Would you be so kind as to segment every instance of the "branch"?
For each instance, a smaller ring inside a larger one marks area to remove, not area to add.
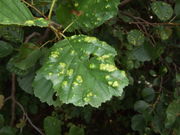
[[[57,0],[53,0],[51,5],[48,17],[49,21],[51,18],[53,9]]]
[[[31,4],[25,1],[26,0],[20,0],[23,2],[27,5],[32,8],[38,13],[45,18],[47,18],[41,11]]]
[[[17,101],[15,103],[18,105],[24,114],[27,120],[32,127],[38,132],[39,132],[40,135],[45,135],[39,128],[34,125],[29,117],[26,112],[23,106]]]
[[[125,0],[120,3],[120,7],[122,7],[126,5],[127,4],[133,0]]]
[[[12,102],[11,107],[11,118],[10,125],[13,126],[15,118],[15,107],[16,101],[15,96],[16,88],[15,84],[16,86],[15,81],[16,81],[15,77],[16,79],[15,74],[12,74],[12,82],[11,82],[12,84],[11,88],[12,86],[11,91],[11,98]]]
[[[24,43],[28,43],[31,39],[32,38],[35,36],[41,36],[41,34],[37,32],[33,32],[33,33],[26,37],[26,38],[24,42]]]

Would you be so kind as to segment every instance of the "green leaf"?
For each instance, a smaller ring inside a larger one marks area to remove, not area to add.
[[[0,127],[1,129],[4,125],[5,120],[2,114],[0,114]]]
[[[158,36],[162,39],[160,40],[165,40],[169,39],[172,34],[172,29],[168,27],[161,26],[157,28],[157,32]]]
[[[2,38],[9,41],[16,43],[21,42],[22,44],[24,37],[24,32],[22,27],[14,26],[0,26],[0,32],[1,30],[0,34],[0,38]]]
[[[35,72],[31,72],[26,75],[22,77],[19,76],[17,79],[18,83],[21,88],[21,89],[30,94],[33,94],[32,82],[33,82],[35,76]]]
[[[23,44],[20,48],[19,53],[15,56],[10,59],[7,65],[7,69],[11,72],[13,72],[19,75],[23,75],[27,74],[30,69],[31,68],[35,65],[37,61],[40,57],[41,56],[41,52],[39,48],[38,48],[33,44]]]
[[[155,92],[153,88],[145,88],[143,89],[141,94],[142,94],[143,99],[149,102],[153,101],[153,100],[155,96]]]
[[[139,115],[134,115],[131,120],[131,128],[135,131],[140,131],[144,130],[144,129],[146,125],[145,121],[142,115],[138,114]]]
[[[179,116],[180,112],[180,99],[176,99],[178,100],[174,100],[173,102],[169,104],[167,109],[166,112],[167,116],[166,123],[165,122],[166,127],[170,127],[175,121],[178,116]]]
[[[160,1],[156,1],[152,3],[151,6],[152,10],[154,13],[160,20],[165,21],[169,20],[172,16],[173,14],[173,8],[167,3]]]
[[[68,0],[62,0],[56,13],[57,15],[58,21],[59,19],[60,24],[62,24],[64,28],[73,23],[69,29],[67,30],[72,31],[77,29],[81,29],[85,31],[90,30],[94,28],[99,26],[117,14],[118,4],[119,4],[119,0],[78,0],[74,1],[72,0],[66,1]]]
[[[143,33],[138,30],[134,29],[135,30],[132,30],[128,33],[127,38],[128,42],[133,45],[138,46],[142,45],[144,42],[144,37]]]
[[[8,126],[4,127],[3,126],[0,130],[0,135],[16,135],[14,129]]]
[[[12,48],[11,44],[8,43],[3,41],[0,41],[0,58],[4,57],[12,53],[13,49],[13,46]]]
[[[174,6],[174,11],[177,17],[180,17],[180,1],[178,0],[176,0],[175,7]]]
[[[34,92],[35,96],[39,97],[41,101],[42,102],[46,102],[50,105],[59,106],[61,105],[60,99],[59,98],[61,97],[57,97],[55,92],[54,91],[52,82],[49,80],[48,80],[41,75],[37,75],[39,76],[36,76],[36,78],[33,84],[34,88]],[[42,90],[43,88],[43,92]]]
[[[33,17],[32,13],[30,11],[25,5],[24,3],[23,3],[19,0],[1,0],[0,5],[1,12],[0,13],[0,24],[5,25],[12,25],[29,26],[35,26],[44,27],[48,27],[49,21],[42,18],[37,18]]]
[[[180,83],[180,73],[176,73],[176,83]]]
[[[74,125],[73,124],[70,128],[68,135],[85,135],[84,130],[84,129]]]
[[[136,101],[134,105],[134,110],[138,112],[143,113],[149,106],[150,105],[146,102],[142,100],[138,100],[140,101]]]
[[[51,116],[47,116],[44,120],[44,126],[45,134],[48,135],[61,135],[61,121],[56,118]]]
[[[154,47],[152,45],[145,43],[145,44],[139,47],[135,48],[132,50],[132,54],[136,60],[144,62],[144,61],[148,61],[153,60],[157,58],[163,53],[164,49],[164,47],[160,45],[158,45]]]
[[[49,95],[37,87],[42,86],[40,87],[47,88],[46,84],[42,84],[41,79],[49,80],[54,85],[48,91],[54,93],[62,102],[67,104],[72,103],[77,106],[83,106],[89,104],[94,107],[97,107],[101,105],[101,103],[111,99],[113,95],[114,96],[122,96],[123,88],[128,85],[128,80],[124,71],[118,70],[114,62],[114,58],[116,55],[116,51],[110,46],[104,42],[100,41],[94,37],[90,37],[83,35],[78,35],[68,38],[56,43],[51,49],[49,56],[45,61],[42,67],[37,73],[37,75],[34,81],[34,85],[35,95],[42,100],[47,100],[42,98],[42,94]],[[50,94],[47,98],[53,99]]]
[[[175,94],[173,94],[175,99],[176,99],[180,98],[180,87],[176,87],[178,88],[175,88],[174,93]]]

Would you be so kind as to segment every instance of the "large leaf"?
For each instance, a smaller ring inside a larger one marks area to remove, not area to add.
[[[124,71],[118,70],[114,63],[114,59],[116,52],[114,49],[104,42],[100,41],[94,37],[90,37],[83,35],[77,35],[61,41],[55,44],[51,49],[49,56],[46,60],[42,68],[38,71],[35,79],[34,84],[35,95],[44,101],[50,99],[52,105],[52,98],[53,100],[52,94],[45,98],[42,98],[42,95],[49,95],[44,90],[37,88],[40,86],[47,89],[46,83],[39,80],[43,79],[48,80],[53,84],[52,88],[49,88],[48,92],[52,92],[64,103],[72,103],[77,106],[83,106],[89,104],[92,106],[97,107],[101,105],[101,103],[111,99],[112,96],[122,96],[123,88],[128,85],[128,80],[126,76]]]
[[[50,22],[42,18],[37,18],[33,17],[33,16],[30,11],[25,5],[24,3],[23,3],[19,0],[0,0],[0,10],[1,8],[0,17],[0,24],[5,25],[17,25],[28,26],[32,26],[47,27],[49,23]]]
[[[62,24],[64,28],[73,22],[73,24],[69,29],[69,31],[76,30],[74,29],[90,30],[102,24],[107,20],[111,18],[115,15],[117,14],[117,9],[119,2],[119,0],[73,0],[75,1],[71,0],[67,1],[68,0],[64,0],[61,2],[56,14],[61,25]]]

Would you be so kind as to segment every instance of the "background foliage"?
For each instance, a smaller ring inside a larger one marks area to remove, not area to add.
[[[0,135],[97,135],[117,135],[121,134],[128,135],[180,135],[180,45],[180,0],[126,0],[122,1],[116,0],[47,0],[0,0],[0,7],[1,10],[0,15]]]

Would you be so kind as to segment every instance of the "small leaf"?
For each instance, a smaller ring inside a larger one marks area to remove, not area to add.
[[[19,53],[15,56],[10,59],[7,65],[7,69],[11,72],[16,73],[16,74],[22,76],[20,75],[25,75],[29,72],[30,68],[34,66],[40,57],[41,56],[41,52],[39,48],[38,48],[33,44],[23,44],[20,49]]]
[[[138,30],[134,29],[136,30],[132,30],[128,33],[127,38],[128,42],[133,45],[138,46],[142,45],[144,42],[144,37],[143,33]]]
[[[152,46],[152,45],[145,43],[145,44],[139,47],[135,48],[132,50],[132,55],[134,56],[134,60],[135,59],[142,62],[147,61],[153,60],[157,58],[163,53],[164,49],[164,47],[160,45],[158,45],[155,47]]]
[[[16,135],[15,130],[12,128],[8,126],[4,127],[3,126],[0,130],[0,135]]]
[[[172,125],[175,121],[178,116],[179,116],[180,112],[180,99],[176,99],[178,100],[174,100],[173,102],[169,104],[167,110],[166,109],[167,119],[165,124],[167,128],[168,127],[172,126]]]
[[[131,120],[131,128],[135,131],[143,131],[146,125],[145,121],[142,115],[138,114],[139,115],[134,115]]]
[[[165,21],[169,20],[172,16],[173,14],[173,8],[167,3],[160,1],[156,1],[152,3],[151,6],[152,10],[154,13],[160,20]]]
[[[176,0],[175,7],[174,6],[174,11],[177,17],[180,17],[180,1],[178,0]]]
[[[180,73],[176,73],[176,83],[180,83]]]
[[[34,72],[32,71],[26,75],[21,77],[19,76],[17,79],[18,83],[21,88],[21,89],[30,94],[33,94],[32,82],[33,82],[35,75],[35,70]]]
[[[44,126],[45,134],[48,135],[61,135],[61,121],[56,118],[51,116],[47,116],[44,120]]]
[[[143,89],[141,94],[142,94],[143,99],[149,102],[153,101],[153,100],[155,96],[155,92],[153,88],[145,88]]]
[[[134,110],[138,112],[143,113],[149,106],[150,105],[146,102],[142,100],[138,100],[140,101],[136,101],[134,105]]]
[[[4,125],[5,120],[2,114],[0,114],[0,127],[1,129]]]
[[[85,135],[84,130],[84,129],[74,125],[73,124],[70,128],[68,135]]]
[[[0,58],[4,57],[12,53],[13,49],[13,46],[12,48],[11,44],[8,43],[3,41],[0,41]]]
[[[23,3],[19,0],[1,0],[0,5],[1,12],[0,13],[0,24],[5,25],[12,25],[29,26],[35,26],[44,27],[48,27],[49,23],[50,23],[49,21],[42,18],[34,18],[32,14],[28,8],[26,7],[24,3]]]
[[[60,24],[62,24],[64,28],[71,24],[72,22],[72,24],[68,30],[71,31],[78,29],[81,29],[85,31],[90,30],[96,27],[97,27],[117,14],[118,4],[119,4],[119,0],[112,0],[114,1],[108,0],[78,0],[74,1],[70,0],[69,1],[65,0],[62,0],[56,13],[57,15],[58,21],[59,19]]]
[[[19,123],[16,124],[16,128],[22,128],[26,126],[26,120],[22,119],[19,120]]]
[[[124,71],[118,70],[114,62],[114,58],[116,55],[116,51],[110,46],[104,42],[100,41],[94,37],[90,37],[83,35],[77,35],[69,38],[56,43],[51,49],[49,56],[45,61],[41,69],[38,71],[34,81],[34,87],[35,95],[42,100],[53,99],[52,95],[56,95],[57,99],[67,104],[72,103],[77,106],[83,106],[89,104],[92,106],[97,107],[101,105],[101,103],[111,99],[113,95],[114,96],[122,96],[123,88],[128,85],[128,80]],[[52,84],[47,91],[51,93],[50,95],[44,91],[38,88],[41,87],[46,88],[45,80]],[[41,94],[49,96],[42,99],[43,96]],[[43,82],[39,80],[44,80]]]
[[[16,26],[6,26],[2,25],[4,26],[0,26],[0,32],[1,30],[0,34],[0,38],[2,38],[11,42],[17,43],[20,42],[22,43],[24,38],[24,32],[22,27]]]
[[[165,40],[169,39],[172,34],[172,29],[168,27],[165,27],[161,26],[157,28],[157,32],[158,36],[162,39],[160,40]]]

